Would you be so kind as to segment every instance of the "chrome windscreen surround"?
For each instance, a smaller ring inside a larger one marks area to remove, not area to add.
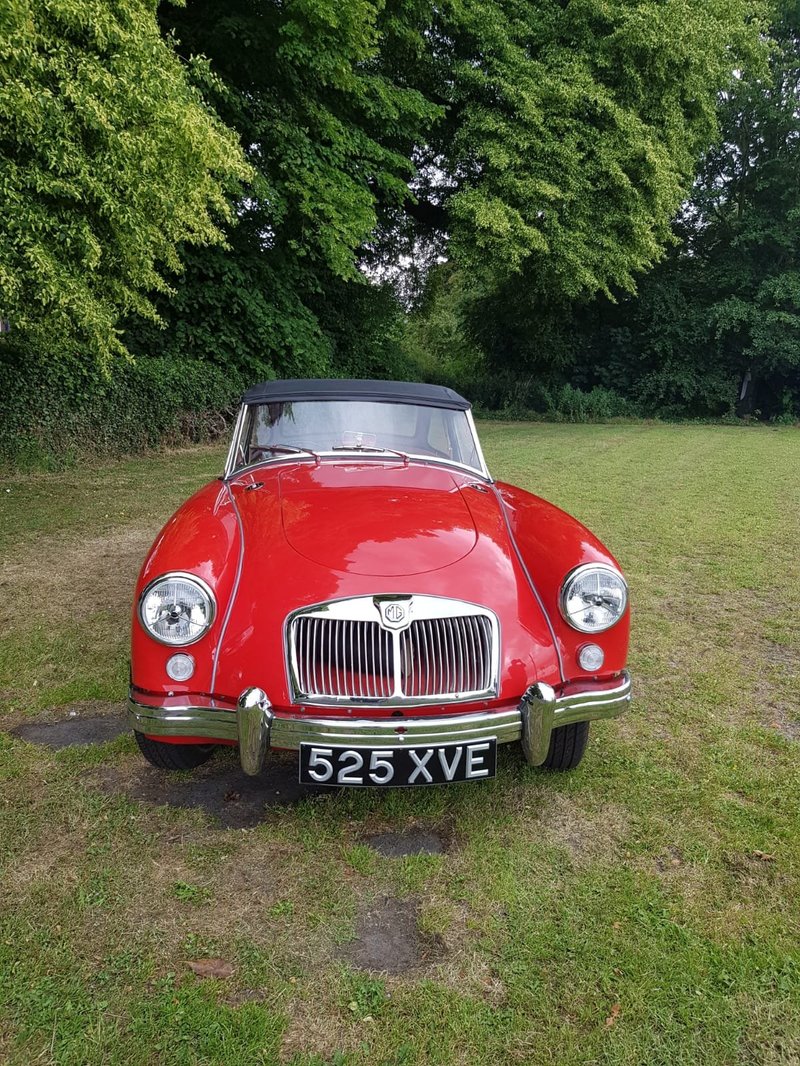
[[[433,596],[388,594],[331,601],[301,608],[287,617],[285,635],[288,675],[294,703],[323,706],[405,706],[452,703],[497,697],[499,685],[500,631],[497,616],[487,608],[465,601]]]

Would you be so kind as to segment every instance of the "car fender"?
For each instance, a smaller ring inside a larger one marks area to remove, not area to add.
[[[611,677],[622,671],[627,661],[630,626],[630,605],[618,622],[604,633],[590,634],[577,631],[566,622],[561,613],[559,599],[564,579],[575,567],[588,563],[604,563],[622,572],[620,565],[603,543],[578,520],[544,499],[507,483],[497,482],[495,486],[507,519],[510,535],[550,622],[559,652],[565,681]],[[577,658],[580,648],[587,643],[596,643],[603,648],[605,655],[604,665],[599,673],[588,673],[581,668]]]
[[[169,519],[156,537],[139,574],[135,591],[132,624],[131,656],[133,685],[148,692],[179,695],[187,693],[212,693],[215,661],[235,589],[241,554],[241,532],[239,519],[228,485],[218,480],[203,487],[182,505]],[[147,585],[161,575],[175,570],[201,578],[212,590],[217,605],[212,624],[199,640],[189,645],[173,647],[157,642],[143,628],[138,616],[139,599]],[[188,682],[182,683],[171,680],[166,673],[166,663],[170,656],[183,650],[195,660],[195,672]]]

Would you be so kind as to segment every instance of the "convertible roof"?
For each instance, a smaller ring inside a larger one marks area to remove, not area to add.
[[[466,410],[470,408],[470,403],[451,389],[443,386],[411,382],[350,379],[289,379],[264,382],[253,386],[245,392],[241,402],[248,404],[264,404],[292,401],[347,400],[369,400]]]

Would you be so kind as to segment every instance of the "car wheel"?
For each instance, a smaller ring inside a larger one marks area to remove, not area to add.
[[[194,769],[207,761],[213,753],[213,745],[166,743],[154,740],[134,730],[134,736],[141,752],[150,764],[162,770],[177,771]]]
[[[584,754],[589,734],[589,722],[578,722],[553,729],[547,756],[542,765],[543,769],[563,771],[570,770],[578,766]]]

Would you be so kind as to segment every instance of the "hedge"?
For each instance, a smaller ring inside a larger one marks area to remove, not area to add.
[[[108,376],[78,359],[54,361],[21,358],[21,354],[10,349],[0,352],[0,462],[15,467],[59,468],[84,459],[121,456],[175,444],[209,441],[226,434],[246,383],[238,373],[194,359],[141,358],[135,362],[118,362]]]

